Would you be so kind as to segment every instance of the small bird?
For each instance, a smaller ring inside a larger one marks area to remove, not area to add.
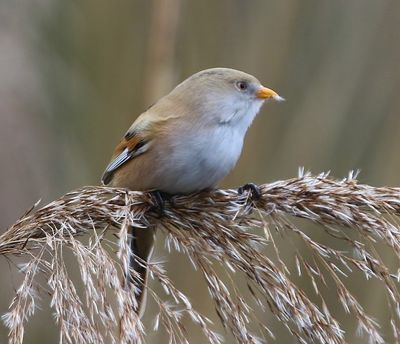
[[[274,91],[265,87],[253,76],[237,70],[225,68],[212,68],[194,74],[174,88],[171,92],[159,100],[136,119],[114,151],[111,160],[102,177],[103,184],[137,191],[142,190],[157,191],[173,195],[178,194],[186,194],[214,188],[234,167],[241,153],[245,134],[266,99],[273,99],[279,101],[284,100]],[[145,309],[147,273],[144,262],[148,262],[152,254],[155,237],[155,229],[143,229],[132,227],[130,242],[131,253],[130,268],[137,273],[135,278],[126,272],[127,279],[140,285],[137,292],[138,307],[135,311],[141,317]]]

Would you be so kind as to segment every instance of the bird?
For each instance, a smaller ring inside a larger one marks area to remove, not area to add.
[[[220,181],[232,170],[240,156],[246,132],[265,101],[272,99],[278,101],[284,100],[273,90],[263,86],[257,78],[244,72],[228,68],[210,68],[194,74],[179,84],[169,93],[160,99],[140,115],[133,123],[113,151],[111,159],[102,176],[102,183],[107,186],[123,188],[138,191],[150,191],[161,192],[168,195],[188,194],[215,188]],[[130,227],[130,270],[135,272],[135,278],[130,271],[124,272],[127,280],[136,282],[136,314],[141,318],[144,313],[146,302],[148,271],[146,264],[150,259],[153,251],[155,239],[155,228],[144,228]]]

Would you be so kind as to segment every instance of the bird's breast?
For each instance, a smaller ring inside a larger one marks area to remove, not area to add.
[[[243,142],[243,136],[231,128],[224,126],[217,126],[219,127],[201,129],[195,132],[184,134],[180,137],[181,140],[172,139],[165,143],[166,153],[162,155],[163,174],[159,179],[162,184],[159,188],[167,192],[176,193],[189,193],[213,187],[230,172],[236,163],[240,155]]]

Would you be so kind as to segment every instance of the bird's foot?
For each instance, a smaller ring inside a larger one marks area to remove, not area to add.
[[[254,201],[260,200],[262,193],[260,189],[256,184],[252,183],[248,183],[238,188],[238,193],[243,195],[244,191],[249,191],[251,195],[251,199]]]
[[[165,207],[166,201],[172,203],[172,195],[169,194],[161,191],[155,190],[156,191],[151,191],[150,194],[154,204],[152,208],[152,210],[156,210],[155,211],[159,217],[163,216],[165,211]]]

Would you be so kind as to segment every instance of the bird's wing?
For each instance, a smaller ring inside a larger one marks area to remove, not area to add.
[[[112,179],[114,172],[124,164],[128,161],[146,152],[150,146],[152,137],[149,133],[151,133],[151,123],[143,123],[143,121],[136,121],[130,128],[127,132],[124,137],[114,150],[111,162],[110,162],[102,176],[102,183],[105,185],[109,184]]]
[[[163,130],[167,124],[179,117],[176,113],[173,114],[168,111],[163,111],[153,112],[148,110],[140,116],[137,119],[127,131],[124,137],[114,150],[111,161],[107,167],[102,177],[102,184],[107,185],[111,182],[114,172],[124,164],[134,158],[146,152],[151,146],[153,138],[156,137],[158,132]]]

